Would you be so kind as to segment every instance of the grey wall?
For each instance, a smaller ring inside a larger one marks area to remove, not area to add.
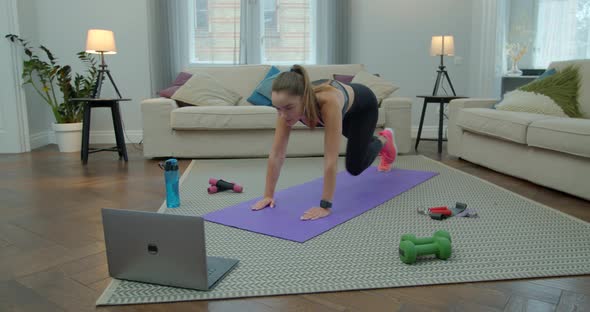
[[[29,132],[31,139],[31,144],[32,148],[39,147],[48,143],[51,124],[53,120],[53,116],[49,105],[41,99],[29,84],[24,87],[27,103],[27,111],[29,127]],[[39,41],[37,4],[37,0],[30,0],[26,1],[17,1],[19,27],[20,31],[20,37],[29,41],[31,46],[36,48],[40,45]],[[23,54],[23,59],[28,58]],[[22,53],[22,48],[18,50]]]
[[[472,3],[466,0],[424,0],[416,1],[394,0],[375,0],[367,1],[353,0],[351,4],[351,27],[350,50],[352,63],[364,63],[369,71],[377,73],[401,87],[396,95],[412,98],[415,104],[413,108],[413,120],[414,132],[418,125],[422,104],[414,97],[419,94],[432,94],[440,58],[430,56],[430,42],[433,35],[449,34],[455,36],[455,57],[445,57],[445,64],[457,94],[467,94],[469,74],[467,65],[470,57],[470,47]],[[438,125],[437,112],[434,105],[427,112],[425,121],[429,134],[434,134],[432,125]],[[455,60],[462,60],[462,65],[455,64]],[[451,93],[450,88],[446,87],[447,91]]]

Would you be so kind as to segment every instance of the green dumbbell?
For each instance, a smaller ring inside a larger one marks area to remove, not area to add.
[[[419,238],[412,234],[406,234],[402,235],[400,242],[403,241],[412,241],[415,245],[430,244],[434,242],[434,238],[439,237],[447,238],[450,242],[452,242],[450,234],[446,231],[442,230],[439,230],[434,233],[433,237],[429,237]]]
[[[433,242],[429,244],[416,245],[412,241],[408,240],[400,242],[399,253],[401,261],[407,264],[411,264],[415,263],[418,256],[433,254],[439,259],[446,260],[451,256],[451,242],[447,238],[441,237],[435,237]]]

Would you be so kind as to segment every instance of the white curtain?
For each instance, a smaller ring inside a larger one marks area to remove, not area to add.
[[[588,49],[589,34],[588,29],[588,23],[590,23],[590,0],[538,0],[538,5],[534,57],[534,66],[537,68],[546,68],[551,62],[556,61],[590,57],[590,49]]]
[[[349,49],[350,51],[348,38],[350,34],[348,19],[350,15],[350,4],[349,0],[317,0],[317,10],[316,37],[316,60],[318,64],[345,64],[350,62]]]
[[[169,69],[171,77],[175,77],[183,70],[187,68],[190,63],[190,52],[189,41],[193,27],[188,23],[191,19],[190,14],[193,14],[189,1],[185,0],[175,0],[171,1],[165,1],[168,7],[167,11],[168,33],[170,52],[170,67]]]
[[[471,50],[472,58],[470,68],[469,95],[473,97],[499,98],[501,95],[501,81],[504,70],[507,66],[504,51],[504,45],[508,20],[508,0],[477,0],[473,2]]]

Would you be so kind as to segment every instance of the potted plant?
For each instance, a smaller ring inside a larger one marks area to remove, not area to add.
[[[91,96],[98,72],[95,60],[93,56],[83,51],[76,54],[87,69],[84,75],[75,73],[73,80],[71,66],[67,65],[63,66],[57,63],[57,58],[51,53],[49,49],[41,45],[39,48],[46,54],[47,60],[41,59],[30,46],[28,42],[13,34],[4,36],[12,42],[22,46],[27,57],[23,62],[23,68],[22,77],[25,84],[30,84],[36,92],[51,108],[55,121],[52,126],[55,133],[60,152],[73,152],[81,150],[81,145],[83,110],[84,103],[70,100],[74,98],[83,98]]]

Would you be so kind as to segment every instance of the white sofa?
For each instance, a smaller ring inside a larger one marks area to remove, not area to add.
[[[203,71],[211,75],[226,86],[243,96],[237,106],[204,106],[178,107],[175,101],[167,98],[158,98],[148,99],[141,102],[143,129],[144,157],[216,158],[267,157],[273,141],[275,124],[277,116],[276,110],[271,107],[250,105],[246,100],[271,67],[270,65],[240,65],[220,67],[196,67],[185,70],[192,73]],[[383,100],[379,110],[378,131],[388,126],[395,129],[396,142],[400,153],[409,152],[411,143],[411,100],[407,98],[397,98],[394,93]],[[320,127],[312,131],[299,122],[292,131],[287,152],[287,156],[312,156],[323,155],[323,131]],[[334,74],[353,75],[364,69],[364,65],[354,64],[346,65],[313,65],[305,66],[312,80],[327,78],[332,79]],[[342,136],[341,153],[345,152],[346,138]],[[288,68],[278,66],[282,71]]]
[[[580,65],[581,85],[578,101],[584,118],[564,118],[528,113],[497,110],[491,108],[498,100],[490,99],[463,99],[451,101],[449,113],[448,152],[452,155],[488,168],[586,199],[590,198],[590,60],[576,60],[551,63],[550,67],[558,70],[572,64]]]

